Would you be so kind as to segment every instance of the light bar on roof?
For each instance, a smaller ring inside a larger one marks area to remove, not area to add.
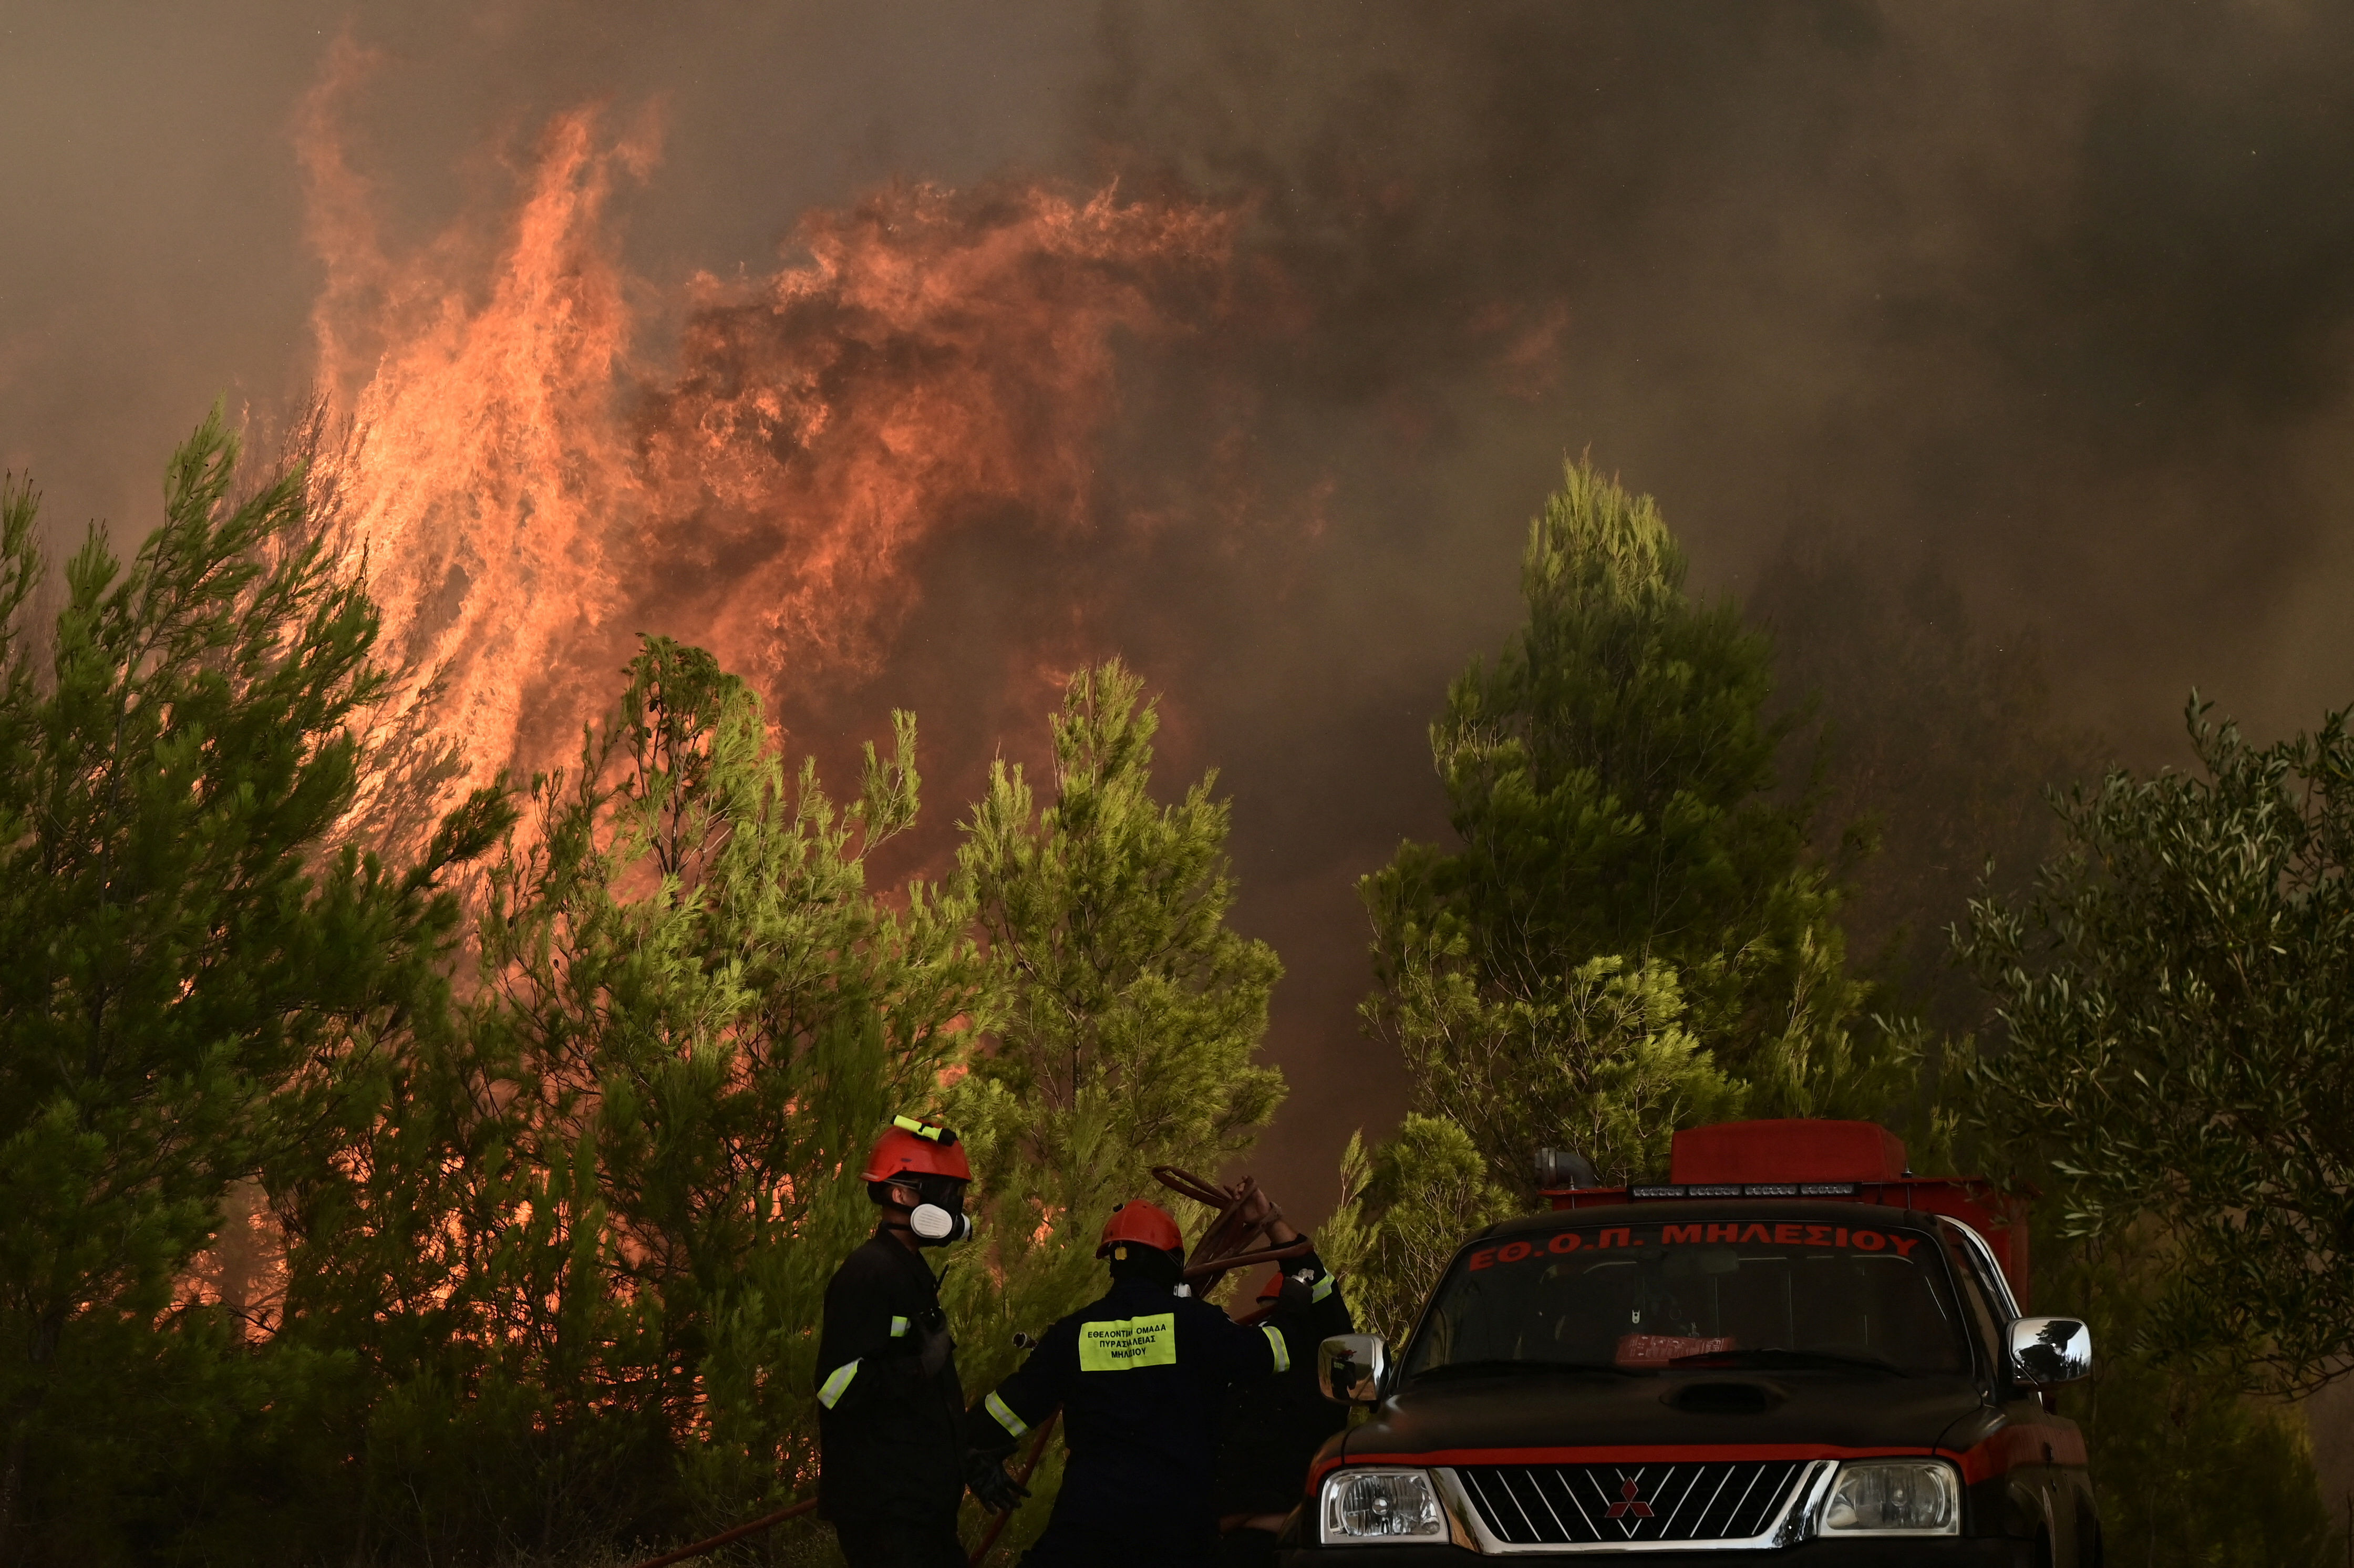
[[[1628,1189],[1628,1198],[1638,1201],[1728,1198],[1853,1198],[1860,1193],[1859,1182],[1753,1182],[1747,1183],[1640,1184]]]

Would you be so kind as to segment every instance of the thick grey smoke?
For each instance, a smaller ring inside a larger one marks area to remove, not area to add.
[[[880,674],[812,689],[769,672],[795,736],[835,760],[898,703],[926,718],[931,816],[945,829],[991,750],[1036,756],[1038,716],[1007,705],[1008,672],[1045,649],[1071,660],[1120,651],[1167,694],[1169,771],[1219,765],[1235,801],[1244,923],[1287,959],[1273,1050],[1295,1086],[1262,1173],[1320,1210],[1347,1131],[1396,1114],[1397,1074],[1356,1035],[1364,934],[1350,886],[1403,836],[1445,831],[1422,736],[1451,673],[1509,630],[1523,523],[1575,450],[1659,496],[1711,590],[1755,593],[1850,736],[1904,720],[1951,739],[1935,708],[2008,691],[1999,652],[2031,637],[2050,688],[1997,782],[2010,800],[2089,728],[2137,761],[2169,758],[2175,709],[2193,683],[2266,732],[2354,694],[2347,366],[2354,276],[2354,14],[2330,5],[1720,4],[807,5],[418,3],[318,7],[249,0],[196,10],[16,4],[0,21],[0,458],[41,478],[61,537],[95,514],[133,534],[148,522],[162,456],[218,391],[269,413],[305,389],[318,266],[306,252],[291,126],[338,29],[380,52],[348,147],[397,238],[510,200],[513,159],[546,115],[592,99],[663,122],[662,164],[617,202],[652,368],[673,353],[686,275],[764,271],[804,210],[849,204],[890,181],[1103,183],[1235,207],[1244,214],[1231,279],[1181,340],[1135,347],[1097,465],[1108,507],[1231,512],[1241,527],[1058,535],[984,515],[938,535]],[[1882,927],[1951,918],[1959,817],[1932,810],[1893,851]],[[1949,768],[1850,768],[1856,789],[1937,790],[1977,750],[1949,744]],[[1992,688],[1911,693],[1903,673],[1982,667]],[[655,577],[642,612],[697,603],[695,584]]]
[[[1564,448],[1584,449],[1661,500],[1708,586],[1747,595],[1779,625],[1793,674],[1824,691],[1839,808],[1879,813],[1890,842],[1861,907],[1861,946],[1899,940],[1905,976],[1968,1011],[1925,961],[1987,853],[2033,854],[2032,789],[2051,770],[2096,762],[2093,730],[2135,762],[2174,760],[2178,707],[2194,683],[2263,730],[2300,724],[2354,694],[2349,619],[2347,324],[2354,296],[2354,16],[2322,6],[1659,5],[1595,6],[1359,7],[1217,13],[1223,26],[1110,16],[1088,121],[1116,167],[1257,202],[1258,243],[1314,315],[1307,332],[1258,344],[1268,444],[1334,478],[1338,541],[1289,645],[1317,643],[1333,662],[1294,684],[1186,683],[1187,699],[1234,705],[1219,725],[1249,841],[1266,844],[1287,910],[1287,1050],[1352,1062],[1341,1004],[1355,983],[1335,873],[1368,863],[1434,794],[1403,769],[1447,671],[1503,630],[1516,535]],[[1365,801],[1319,832],[1259,802]]]

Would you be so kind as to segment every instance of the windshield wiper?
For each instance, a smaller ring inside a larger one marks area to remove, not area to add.
[[[1672,1358],[1666,1363],[1670,1368],[1751,1367],[1789,1367],[1855,1368],[1908,1377],[1913,1373],[1889,1358],[1866,1351],[1826,1351],[1768,1348],[1708,1352]]]
[[[1412,1373],[1412,1380],[1442,1376],[1517,1374],[1532,1372],[1565,1373],[1606,1373],[1618,1376],[1638,1376],[1649,1369],[1629,1368],[1609,1363],[1541,1360],[1490,1359],[1444,1363]]]

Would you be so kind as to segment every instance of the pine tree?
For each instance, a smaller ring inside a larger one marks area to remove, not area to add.
[[[1698,604],[1685,593],[1686,560],[1655,506],[1579,461],[1532,524],[1522,573],[1528,620],[1493,663],[1476,659],[1453,685],[1430,742],[1458,842],[1452,850],[1409,842],[1360,888],[1373,920],[1377,991],[1363,1009],[1371,1032],[1398,1047],[1413,1078],[1415,1109],[1461,1127],[1486,1162],[1489,1181],[1524,1202],[1533,1198],[1532,1150],[1544,1143],[1578,1150],[1617,1181],[1659,1169],[1675,1128],[1733,1115],[1874,1114],[1908,1091],[1916,1054],[1910,1032],[1865,1018],[1869,990],[1847,973],[1835,882],[1807,851],[1808,801],[1776,773],[1797,720],[1772,715],[1771,645],[1729,603]],[[1428,1137],[1417,1147],[1374,1152],[1370,1167],[1413,1186],[1412,1165],[1444,1165]],[[1429,1280],[1385,1286],[1412,1296]]]
[[[1280,1072],[1256,1061],[1280,966],[1273,950],[1226,925],[1235,886],[1225,852],[1230,815],[1210,772],[1168,806],[1150,792],[1155,706],[1139,704],[1142,683],[1116,661],[1072,675],[1053,725],[1053,794],[1042,808],[1021,768],[998,765],[968,822],[960,861],[990,956],[996,1025],[951,1098],[949,1113],[971,1140],[991,1248],[991,1271],[968,1270],[955,1308],[975,1330],[960,1362],[978,1387],[1011,1370],[1010,1330],[1035,1330],[1094,1296],[1104,1281],[1092,1252],[1112,1203],[1133,1196],[1170,1202],[1149,1176],[1157,1163],[1210,1171],[1246,1150],[1284,1094]]]
[[[1412,1329],[1429,1288],[1468,1234],[1479,1226],[1514,1212],[1515,1196],[1494,1182],[1479,1147],[1456,1121],[1409,1112],[1396,1134],[1368,1152],[1360,1134],[1353,1134],[1341,1160],[1344,1199],[1320,1234],[1320,1252],[1328,1266],[1347,1278],[1352,1312],[1362,1328],[1400,1345]]]
[[[914,721],[898,715],[894,757],[869,755],[862,794],[845,811],[832,805],[809,763],[789,782],[751,690],[703,651],[650,638],[613,718],[588,737],[577,770],[535,780],[535,831],[493,868],[479,933],[482,987],[464,1030],[407,1063],[383,1118],[354,1128],[339,1192],[322,1171],[315,1265],[292,1292],[312,1341],[367,1358],[382,1392],[365,1432],[377,1522],[438,1556],[494,1541],[534,1552],[715,1530],[809,1488],[814,1467],[813,1337],[827,1277],[875,1221],[855,1169],[891,1113],[929,1106],[981,1002],[965,905],[913,884],[895,913],[866,891],[865,855],[915,818]]]
[[[1772,715],[1771,644],[1728,603],[1697,604],[1685,593],[1686,560],[1653,503],[1577,462],[1532,526],[1522,577],[1529,620],[1492,665],[1477,659],[1454,685],[1431,742],[1460,847],[1404,844],[1391,866],[1365,880],[1382,988],[1368,1014],[1414,1055],[1428,1047],[1433,1023],[1412,1004],[1446,977],[1482,1004],[1590,1017],[1596,992],[1651,996],[1601,1036],[1623,1046],[1581,1046],[1579,1026],[1558,1031],[1571,1054],[1599,1062],[1644,1054],[1671,1059],[1672,1031],[1681,1030],[1761,1114],[1825,1114],[1871,1108],[1905,1084],[1906,1053],[1863,1024],[1867,989],[1846,972],[1835,882],[1807,852],[1807,800],[1776,776],[1796,720]],[[1656,1132],[1595,1150],[1598,1164],[1630,1169],[1660,1152]],[[1694,1110],[1721,1111],[1726,1102],[1693,1052],[1681,1087]]]
[[[970,817],[960,859],[1005,999],[992,1049],[975,1063],[971,1111],[1024,1161],[1102,1181],[1141,1177],[1154,1162],[1214,1166],[1245,1148],[1281,1098],[1281,1074],[1254,1062],[1280,967],[1272,949],[1225,925],[1235,890],[1225,851],[1231,810],[1214,796],[1214,770],[1191,787],[1180,803],[1163,807],[1150,795],[1154,705],[1137,706],[1142,684],[1116,661],[1073,676],[1053,724],[1054,799],[1042,811],[1020,767],[994,766],[988,791]]]
[[[239,1350],[249,1325],[192,1287],[192,1262],[222,1228],[224,1205],[343,1109],[375,1053],[443,1002],[440,967],[459,913],[444,885],[451,872],[493,842],[506,814],[495,792],[481,792],[441,825],[421,863],[397,873],[344,840],[340,828],[366,758],[355,731],[382,683],[371,659],[378,620],[360,584],[341,574],[306,525],[302,473],[291,468],[241,501],[233,495],[239,448],[216,409],[169,465],[164,521],[124,567],[97,529],[69,566],[43,678],[22,615],[44,571],[32,538],[37,498],[20,485],[0,489],[0,1557],[90,1559],[168,1527],[155,1500],[298,1390],[266,1383],[278,1369]]]

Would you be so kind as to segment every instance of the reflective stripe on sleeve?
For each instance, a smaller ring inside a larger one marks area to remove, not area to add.
[[[854,1360],[835,1369],[819,1388],[818,1396],[822,1404],[830,1410],[834,1406],[850,1385],[857,1373],[860,1364],[859,1360]]]
[[[909,1326],[909,1319],[900,1316],[894,1316],[890,1320],[889,1336],[896,1339],[906,1336]]]
[[[984,1401],[985,1408],[1013,1437],[1018,1439],[1029,1430],[1029,1425],[992,1391]]]
[[[1311,1302],[1321,1302],[1330,1297],[1335,1286],[1335,1277],[1327,1272],[1318,1279],[1311,1291]]]
[[[1286,1341],[1280,1330],[1271,1325],[1262,1325],[1262,1330],[1266,1335],[1272,1348],[1274,1372],[1278,1374],[1288,1371],[1291,1363]]]

